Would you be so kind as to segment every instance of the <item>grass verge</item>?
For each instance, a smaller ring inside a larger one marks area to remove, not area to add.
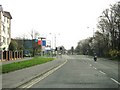
[[[2,65],[2,73],[6,73],[17,70],[29,67],[37,65],[48,62],[54,60],[54,58],[48,58],[40,57],[36,57],[34,58],[26,61],[16,62],[8,64]]]

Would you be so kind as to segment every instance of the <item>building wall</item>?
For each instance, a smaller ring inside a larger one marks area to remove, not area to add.
[[[9,47],[9,45],[11,41],[11,19],[9,17],[5,16],[3,12],[5,11],[1,12],[3,11],[0,11],[0,41],[1,43],[0,50],[6,50],[7,51]]]
[[[1,10],[0,13],[0,51],[2,47],[2,18],[3,14]]]

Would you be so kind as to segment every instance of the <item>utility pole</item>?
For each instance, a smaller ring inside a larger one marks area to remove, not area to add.
[[[30,36],[31,34],[32,42],[32,48],[33,50],[32,55],[34,58],[35,53],[34,42],[34,34],[33,36],[34,33],[32,29]]]
[[[95,52],[94,45],[95,38],[94,33],[94,27],[93,30],[93,56]]]
[[[59,42],[59,39],[57,38],[59,34],[60,35],[60,33],[56,34],[55,35],[54,38],[55,38],[55,41],[54,40],[55,48],[56,48],[56,46],[58,46],[58,44],[56,45],[56,42]],[[58,40],[57,39],[58,39]]]
[[[54,39],[55,38],[54,44],[56,49],[56,33]]]

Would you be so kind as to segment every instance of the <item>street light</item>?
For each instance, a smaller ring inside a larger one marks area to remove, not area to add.
[[[95,30],[94,32],[95,28],[92,28],[93,34],[92,38],[93,36],[92,43],[89,45],[92,46],[92,50],[94,54],[95,51],[95,46],[94,48],[95,38]],[[87,29],[90,29],[89,25],[88,27],[87,25]]]
[[[49,34],[54,36],[54,42],[52,41],[54,44],[55,45],[51,45],[55,48],[54,49],[56,48],[57,36],[58,35],[60,35],[60,33],[57,34],[55,33],[56,34],[50,33]]]
[[[56,33],[54,39],[55,37],[55,40],[54,45],[56,49]]]
[[[56,35],[60,35],[60,33],[56,34],[55,35],[55,49],[57,45],[56,44],[57,40],[58,42]]]

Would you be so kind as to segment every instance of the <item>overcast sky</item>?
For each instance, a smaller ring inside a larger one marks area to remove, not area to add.
[[[0,3],[3,7],[4,12],[5,11],[9,11],[11,14],[13,18],[12,21],[11,30],[12,38],[18,37],[22,37],[24,33],[24,35],[28,35],[28,38],[31,31],[32,30],[34,30],[39,32],[41,36],[46,36],[49,41],[50,39],[52,43],[52,47],[54,47],[54,37],[56,34],[56,45],[58,46],[62,45],[65,46],[66,49],[70,49],[72,45],[73,46],[76,47],[78,42],[83,39],[84,39],[93,35],[93,28],[96,28],[97,20],[97,18],[101,15],[102,11],[109,7],[109,5],[118,1],[120,0],[1,0]]]

